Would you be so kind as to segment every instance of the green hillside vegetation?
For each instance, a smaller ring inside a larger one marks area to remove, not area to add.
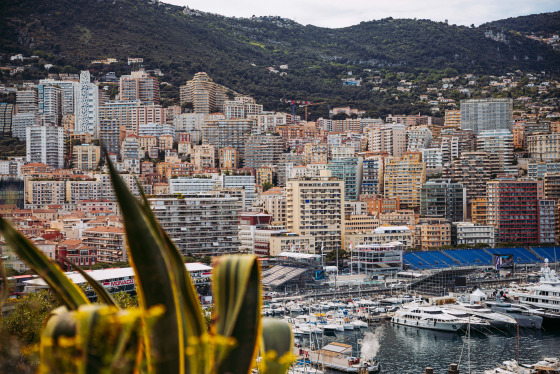
[[[165,75],[161,80],[168,83],[162,95],[165,104],[178,104],[178,87],[197,72],[206,71],[215,81],[236,91],[253,96],[269,110],[289,110],[289,106],[281,102],[281,98],[327,101],[330,106],[352,104],[368,111],[368,115],[376,116],[391,113],[428,113],[428,105],[413,102],[414,92],[400,94],[396,97],[388,92],[373,92],[372,76],[378,76],[393,85],[402,78],[425,84],[456,73],[499,74],[520,69],[524,71],[546,71],[552,74],[560,73],[560,54],[549,47],[513,32],[506,33],[506,42],[499,42],[485,36],[485,28],[463,27],[425,20],[395,19],[388,18],[339,29],[331,29],[301,25],[293,21],[275,17],[262,17],[251,19],[230,18],[204,13],[199,16],[183,14],[185,8],[161,3],[152,4],[145,0],[4,0],[0,6],[0,53],[22,52],[39,56],[56,65],[54,71],[68,72],[88,68],[95,74],[105,71],[127,72],[131,68],[126,65],[126,57],[143,57],[147,67],[160,69]],[[108,66],[90,65],[92,59],[117,58],[121,63]],[[363,80],[360,87],[343,87],[342,78],[348,78],[350,70],[354,78]],[[327,105],[310,107],[310,119],[327,112]],[[287,75],[270,73],[266,67],[277,67],[288,64]]]
[[[484,27],[500,28],[506,30],[512,30],[527,34],[531,34],[533,33],[540,36],[545,36],[560,33],[560,12],[552,12],[550,13],[536,14],[525,16],[509,18],[491,22],[481,25]]]

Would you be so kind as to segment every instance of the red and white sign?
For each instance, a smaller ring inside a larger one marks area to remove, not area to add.
[[[124,280],[108,282],[104,282],[103,285],[103,286],[108,287],[115,287],[124,285],[135,284],[134,279],[127,279],[129,280]]]

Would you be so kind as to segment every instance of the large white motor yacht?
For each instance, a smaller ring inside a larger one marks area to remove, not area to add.
[[[398,311],[397,310],[391,320],[393,323],[403,325],[442,331],[456,332],[464,328],[469,322],[463,318],[458,318],[447,313],[441,308],[437,306],[427,305],[419,305],[414,303],[412,304],[403,305]]]

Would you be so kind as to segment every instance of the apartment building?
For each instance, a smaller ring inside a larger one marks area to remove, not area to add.
[[[465,152],[472,152],[476,150],[476,136],[472,130],[462,130],[454,128],[445,128],[441,130],[440,137],[434,141],[431,145],[432,148],[439,148],[442,153],[442,161],[443,165],[448,165],[463,154]]]
[[[219,169],[237,169],[239,166],[239,152],[235,148],[231,147],[227,147],[219,149]]]
[[[388,161],[385,168],[384,185],[384,196],[391,198],[398,198],[401,205],[410,208],[420,208],[420,191],[426,179],[425,165],[421,160],[421,154],[418,152],[407,152],[401,159]]]
[[[182,255],[197,256],[214,256],[237,252],[239,248],[238,235],[238,216],[239,210],[237,198],[231,197],[226,197],[222,194],[197,193],[199,194],[184,194],[180,196],[160,196],[148,199],[154,214],[164,229],[177,246]]]
[[[27,113],[19,113],[14,115],[12,119],[11,130],[11,136],[17,138],[21,141],[26,141],[26,128],[34,126],[39,126],[40,122],[39,116],[37,112],[29,112]]]
[[[487,222],[495,227],[497,231],[497,242],[539,243],[539,200],[543,198],[543,181],[503,180],[494,180],[487,182]]]
[[[461,118],[461,128],[472,130],[477,135],[486,130],[497,130],[504,129],[511,130],[512,123],[513,103],[513,99],[507,98],[493,98],[489,99],[475,99],[461,100],[460,104]]]
[[[443,218],[451,222],[462,221],[466,220],[467,207],[466,204],[466,189],[459,183],[452,183],[450,179],[434,179],[428,181],[422,186],[420,194],[420,213],[422,217]]]
[[[246,96],[237,96],[232,100],[228,100],[224,102],[224,112],[227,119],[232,119],[247,118],[260,115],[263,111],[263,105],[257,104],[253,98]]]
[[[309,142],[304,145],[303,160],[306,163],[327,163],[328,157],[328,144],[321,142]]]
[[[283,152],[283,143],[282,139],[279,135],[265,134],[255,134],[248,137],[245,144],[245,148],[244,167],[257,168],[264,166],[277,165]]]
[[[419,223],[416,228],[420,235],[421,243],[421,250],[427,250],[441,248],[442,246],[446,246],[451,245],[451,225],[449,222],[439,221],[440,222],[431,220],[428,222]]]
[[[558,204],[558,200],[539,200],[539,243],[549,243],[551,244],[556,243],[556,234],[557,210],[556,205]]]
[[[527,150],[532,158],[537,159],[541,161],[552,161],[560,159],[560,133],[551,133],[547,134],[532,135],[527,137]]]
[[[414,127],[410,127],[406,129],[407,141],[407,151],[421,151],[426,148],[429,148],[432,140],[432,133],[430,129],[426,126],[418,126]]]
[[[16,92],[16,114],[31,113],[38,113],[38,95],[36,89],[26,89],[22,90]]]
[[[268,213],[272,216],[271,224],[274,225],[286,226],[286,198],[285,189],[280,187],[274,187],[258,195],[254,203],[254,208],[257,210]]]
[[[471,221],[476,224],[486,225],[487,221],[487,200],[484,196],[479,198],[475,198],[471,200]]]
[[[529,162],[527,165],[527,176],[532,179],[543,179],[547,173],[550,174],[556,174],[560,173],[560,162],[547,162],[542,161],[538,162]]]
[[[204,122],[202,129],[202,138],[205,143],[212,145],[218,149],[227,147],[231,147],[237,150],[241,156],[242,160],[245,156],[245,140],[251,135],[253,128],[253,121],[244,119],[231,119],[229,120],[208,120]]]
[[[345,248],[349,248],[350,242],[352,243],[352,247],[356,249],[359,245],[372,244],[380,245],[397,242],[402,243],[404,249],[409,249],[413,247],[414,243],[414,231],[410,228],[406,226],[380,226],[368,232],[354,233],[347,233],[345,236]]]
[[[214,146],[207,144],[199,145],[193,147],[193,151],[191,155],[194,166],[196,170],[203,170],[207,168],[213,168],[216,166],[215,159],[216,149]]]
[[[455,183],[461,183],[466,190],[468,204],[473,199],[486,195],[486,182],[490,180],[495,175],[494,164],[491,157],[486,152],[465,152],[446,169],[444,170],[443,177],[450,180]]]
[[[75,130],[81,132],[86,132],[97,138],[99,135],[99,101],[98,97],[99,93],[97,85],[90,82],[90,74],[88,70],[80,72],[80,81],[78,87],[75,117]]]
[[[421,150],[422,158],[427,170],[432,171],[438,171],[442,170],[443,166],[443,152],[441,149],[433,148],[425,148]]]
[[[159,103],[160,96],[159,83],[156,78],[147,75],[145,71],[141,70],[137,71],[132,71],[130,75],[124,75],[119,78],[119,99],[123,101],[135,100],[139,100],[142,102],[150,102],[155,104]]]
[[[97,253],[97,262],[113,263],[117,262],[128,261],[128,254],[126,250],[125,241],[124,229],[119,227],[108,227],[101,226],[87,229],[82,231],[82,244],[90,248],[93,248]]]
[[[403,156],[407,149],[407,138],[406,127],[403,125],[396,124],[394,125],[389,125],[377,126],[369,129],[367,133],[368,145],[368,150],[375,153],[384,153],[391,156],[399,157]]]
[[[181,103],[192,103],[193,112],[207,114],[223,110],[225,102],[227,99],[227,92],[226,88],[213,82],[207,74],[203,72],[200,72],[195,74],[192,80],[186,82],[186,85],[180,87],[180,97]]]
[[[82,170],[87,171],[96,169],[100,160],[101,152],[101,147],[99,146],[88,144],[84,144],[80,145],[75,145],[73,148],[73,156],[72,154],[73,167]]]
[[[379,194],[383,194],[384,174],[386,159],[384,156],[372,156],[364,159],[362,163],[362,171],[361,194],[367,196],[374,196]]]
[[[362,167],[363,159],[360,157],[350,157],[352,158],[335,159],[327,164],[327,169],[331,171],[332,177],[337,178],[344,181],[345,193],[345,201],[356,201],[361,193],[362,173]]]
[[[459,129],[461,128],[461,111],[459,110],[445,110],[444,119],[444,126],[447,127],[451,127]]]
[[[259,167],[255,170],[256,184],[260,186],[261,186],[266,183],[273,184],[273,174],[274,176],[273,168],[264,166],[263,167]]]
[[[452,245],[470,245],[474,246],[478,244],[486,244],[491,247],[495,247],[495,229],[493,225],[479,224],[472,222],[453,222],[451,229]]]
[[[62,116],[62,90],[59,86],[39,82],[38,89],[38,104],[39,114],[42,120],[42,123],[46,125],[59,126]]]
[[[345,201],[344,188],[344,181],[332,178],[330,171],[325,170],[321,173],[321,177],[315,178],[308,178],[288,181],[286,189],[286,208],[287,230],[302,235],[310,235],[315,237],[316,243],[323,243],[327,252],[343,247],[344,227],[344,205]]]
[[[503,170],[505,165],[511,165],[514,159],[513,150],[513,137],[510,131],[506,129],[502,129],[498,130],[484,130],[479,133],[477,140],[477,152],[484,152],[494,156],[493,160],[495,164],[495,170]]]
[[[124,126],[121,126],[119,121],[114,119],[100,119],[99,138],[100,144],[106,148],[108,153],[116,154],[120,154],[121,146],[121,139],[124,138],[124,134],[126,131]]]
[[[55,169],[59,169],[64,167],[64,133],[62,127],[50,126],[31,126],[26,128],[26,158],[28,163],[43,163]]]

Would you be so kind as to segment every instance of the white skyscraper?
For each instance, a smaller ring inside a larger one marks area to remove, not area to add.
[[[76,121],[75,130],[81,132],[87,132],[91,134],[96,138],[98,137],[99,122],[98,109],[98,89],[96,85],[90,82],[90,75],[89,71],[82,71],[80,74],[80,80],[78,92],[76,114]]]
[[[64,166],[64,130],[62,127],[52,126],[31,126],[26,128],[26,147],[27,161],[30,163],[42,163],[56,169],[63,168]]]

